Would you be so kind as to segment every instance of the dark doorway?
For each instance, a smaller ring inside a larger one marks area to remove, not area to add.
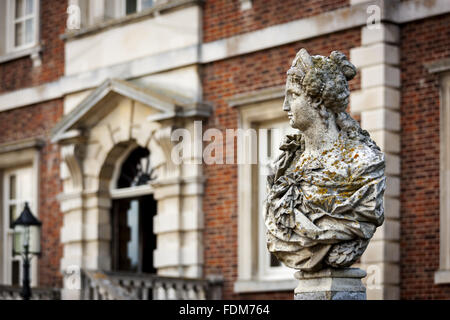
[[[112,228],[113,233],[112,238],[112,267],[114,271],[121,271],[143,273],[156,273],[153,262],[153,252],[156,248],[156,236],[153,232],[153,218],[156,213],[157,208],[157,204],[152,195],[148,195],[137,198],[132,198],[113,200],[112,213]]]

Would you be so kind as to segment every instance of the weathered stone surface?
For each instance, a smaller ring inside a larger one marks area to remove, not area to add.
[[[309,55],[305,49],[300,49],[288,72],[283,110],[287,112],[292,127],[298,129],[300,133],[286,136],[280,148],[283,152],[274,165],[274,172],[268,178],[268,194],[265,218],[267,230],[267,244],[269,251],[288,267],[300,270],[301,287],[298,298],[357,299],[365,298],[365,290],[360,279],[365,276],[361,270],[348,269],[364,252],[377,227],[381,226],[384,220],[383,196],[386,188],[385,165],[385,156],[370,136],[346,111],[350,93],[347,82],[356,75],[356,69],[341,52],[333,51],[329,57]],[[310,291],[305,290],[308,286],[315,289]]]
[[[366,289],[362,283],[361,279],[366,276],[366,272],[360,269],[356,268],[333,269],[329,268],[316,272],[309,273],[300,271],[295,273],[295,277],[300,281],[294,292],[295,293],[294,298],[296,300],[366,300]]]

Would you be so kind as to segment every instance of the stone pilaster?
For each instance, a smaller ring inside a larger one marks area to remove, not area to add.
[[[372,138],[385,154],[386,166],[386,190],[384,199],[385,215],[385,222],[376,232],[361,260],[360,267],[367,271],[368,276],[365,280],[366,282],[368,299],[399,299],[400,221],[400,150],[400,75],[399,28],[395,25],[383,23],[376,26],[362,27],[362,47],[353,48],[350,53],[350,60],[358,68],[361,75],[361,90],[351,93],[351,114],[361,114],[361,127],[369,132]]]
[[[190,277],[201,277],[203,262],[203,215],[202,202],[204,190],[204,183],[202,173],[201,147],[199,154],[194,153],[187,155],[183,155],[183,160],[181,164],[172,163],[171,155],[173,144],[170,138],[172,131],[163,129],[156,135],[155,139],[165,154],[167,168],[159,170],[160,176],[154,184],[154,196],[158,203],[158,212],[154,219],[154,232],[157,236],[157,248],[154,253],[154,263],[159,275]],[[195,140],[195,126],[193,121],[186,124],[186,128]],[[200,148],[201,146],[201,135],[200,137]]]

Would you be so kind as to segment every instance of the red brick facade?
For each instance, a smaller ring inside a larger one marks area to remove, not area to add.
[[[42,256],[39,260],[39,285],[45,287],[58,287],[62,286],[60,271],[60,260],[62,256],[62,246],[60,242],[60,230],[62,226],[62,217],[56,197],[62,189],[59,170],[60,166],[59,147],[50,143],[50,131],[62,117],[63,111],[63,99],[58,99],[16,109],[5,111],[0,114],[0,143],[11,142],[33,137],[42,139],[45,143],[40,152],[39,207],[39,217],[43,224],[42,231]],[[41,1],[40,37],[42,66],[33,68],[32,61],[29,56],[6,62],[0,64],[0,93],[30,87],[57,80],[64,74],[64,43],[59,36],[64,33],[67,4],[67,0],[59,0],[55,1]]]
[[[309,1],[301,0],[285,0],[281,1],[277,0],[252,1],[252,9],[242,11],[240,8],[240,1],[220,0],[206,0],[204,7],[204,17],[203,21],[204,27],[204,41],[208,42],[264,28],[274,25],[288,22],[294,20],[313,16],[349,5],[350,0],[313,0]]]
[[[56,197],[62,190],[62,184],[60,178],[60,154],[58,146],[50,143],[50,131],[62,117],[63,111],[63,104],[62,100],[55,100],[39,104],[7,111],[1,113],[0,122],[1,133],[0,138],[0,143],[9,142],[30,138],[38,138],[43,140],[45,144],[40,150],[39,187],[39,218],[42,222],[42,234],[41,243],[42,255],[39,261],[39,285],[45,287],[59,287],[62,285],[60,271],[60,260],[62,256],[62,246],[60,242],[60,230],[62,226],[62,214],[60,213],[59,202]]]
[[[439,125],[439,75],[429,73],[423,64],[445,58],[450,56],[450,14],[440,17],[414,22],[401,27],[401,66],[402,76],[401,123],[402,130],[401,139],[401,166],[402,170],[401,179],[401,299],[450,299],[450,285],[434,285],[434,274],[439,268]]]
[[[439,265],[439,75],[429,73],[423,64],[450,57],[450,14],[405,24],[401,26],[401,142],[401,257],[400,294],[402,299],[450,299],[450,285],[434,285],[434,274]],[[226,102],[233,96],[258,90],[283,85],[286,79],[286,72],[298,50],[304,46],[312,54],[328,55],[337,48],[349,57],[349,49],[361,46],[361,27],[352,29],[201,65],[203,100],[213,105],[213,113],[203,128],[213,127],[223,131],[239,127],[239,111]],[[0,112],[0,144],[35,137],[46,141],[40,152],[39,217],[43,221],[42,256],[39,261],[39,286],[59,288],[62,284],[60,270],[62,247],[60,240],[62,217],[57,196],[62,190],[60,175],[60,151],[57,145],[50,143],[50,131],[63,116],[63,98]],[[223,295],[224,299],[292,299],[292,292],[234,294],[233,286],[238,276],[238,170],[237,165],[204,165],[204,174],[206,178],[203,205],[205,224],[203,241],[204,247],[204,275],[221,274],[225,279]],[[240,11],[240,1],[220,0],[207,0],[203,6],[203,42],[210,42],[348,6],[349,0],[281,0],[252,1],[252,10]],[[64,74],[64,41],[59,37],[65,32],[67,0],[41,0],[40,36],[42,67],[33,67],[29,56],[0,64],[0,94],[59,80]],[[350,83],[351,91],[360,89],[360,73]]]
[[[209,121],[209,125],[222,130],[238,128],[238,110],[227,105],[227,99],[237,94],[284,84],[286,77],[286,71],[297,51],[303,47],[307,48],[311,54],[329,55],[331,51],[338,48],[348,56],[350,48],[360,46],[360,29],[358,28],[276,48],[205,65],[203,71],[203,78],[204,100],[212,103],[214,107],[214,112]],[[239,199],[237,197],[237,165],[209,165],[204,167],[204,172],[207,178],[205,188],[204,204],[205,224],[205,274],[221,273],[225,279],[224,298],[232,298],[259,299],[291,298],[292,293],[256,294],[233,294],[233,284],[237,277],[237,207]],[[351,82],[353,89],[359,88],[359,76]]]
[[[52,1],[40,1],[41,18],[40,21],[40,43],[42,48],[41,55],[42,65],[33,69],[32,60],[28,57],[14,60],[0,64],[0,93],[38,85],[48,82],[56,80],[64,74],[64,42],[58,37],[65,32],[65,21],[67,5],[67,0],[56,0]]]

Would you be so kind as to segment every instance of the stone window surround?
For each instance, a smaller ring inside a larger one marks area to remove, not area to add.
[[[14,25],[16,22],[14,16],[14,12],[13,12],[16,0],[7,0],[6,5],[6,51],[8,53],[13,53],[17,51],[21,51],[28,48],[35,46],[38,41],[40,32],[39,33],[40,11],[40,0],[34,0],[33,3],[35,7],[34,12],[29,16],[33,16],[34,21],[33,25],[34,29],[34,40],[32,43],[23,45],[17,48],[14,45],[14,38],[15,34]]]
[[[18,51],[11,52],[4,55],[0,56],[0,64],[3,63],[14,60],[29,56],[32,60],[34,68],[41,65],[40,52],[42,51],[42,47],[39,45],[37,45],[30,48],[28,48]]]
[[[34,24],[35,30],[34,35],[35,39],[34,43],[24,46],[20,48],[11,48],[12,45],[14,32],[11,30],[11,26],[12,22],[8,14],[11,9],[11,5],[13,0],[8,0],[5,2],[7,17],[4,18],[6,22],[4,40],[6,49],[4,54],[0,55],[0,64],[25,57],[29,56],[32,60],[34,68],[41,65],[40,52],[43,50],[39,42],[40,32],[40,0],[36,0],[35,3],[36,7],[35,12],[35,20]]]
[[[149,18],[158,16],[158,15],[183,6],[194,5],[202,2],[205,0],[172,0],[170,1],[163,1],[159,4],[157,3],[151,8],[121,17],[108,19],[108,20],[84,27],[79,30],[74,31],[66,30],[66,33],[61,35],[61,39],[69,41],[73,39],[77,39],[110,29],[120,27],[124,25],[137,22]]]
[[[252,195],[255,191],[248,187],[248,181],[252,181],[254,174],[251,164],[238,165],[238,279],[234,284],[234,289],[235,293],[257,292],[284,291],[293,290],[296,285],[296,281],[292,275],[285,278],[273,279],[266,279],[258,278],[258,266],[252,265],[249,261],[248,257],[253,257],[249,260],[255,261],[259,261],[257,255],[259,246],[254,246],[254,241],[258,236],[258,231],[255,214],[252,209],[254,201],[240,201],[239,199],[252,199]],[[240,121],[239,128],[246,130],[261,122],[282,118],[286,114],[282,109],[282,103],[284,95],[284,86],[278,86],[238,95],[229,100],[228,103],[231,107],[238,107],[240,114]]]
[[[35,138],[27,139],[0,144],[0,175],[1,179],[0,181],[3,181],[3,170],[25,165],[31,165],[33,173],[33,187],[34,201],[36,205],[34,211],[35,216],[39,217],[39,166],[40,160],[39,149],[45,144],[42,140]],[[32,266],[32,285],[36,286],[38,282],[38,268],[36,264]],[[0,279],[3,279],[3,249],[0,245]],[[3,220],[2,216],[3,212],[3,207],[0,207],[0,230],[3,230]],[[4,190],[3,189],[2,182],[0,182],[0,190]],[[3,191],[0,193],[3,198]]]
[[[450,189],[450,103],[450,59],[447,58],[425,65],[429,72],[439,74],[440,88],[440,244],[439,249],[440,255],[439,270],[435,271],[434,280],[434,284],[446,284],[450,283],[450,203],[449,199]]]

